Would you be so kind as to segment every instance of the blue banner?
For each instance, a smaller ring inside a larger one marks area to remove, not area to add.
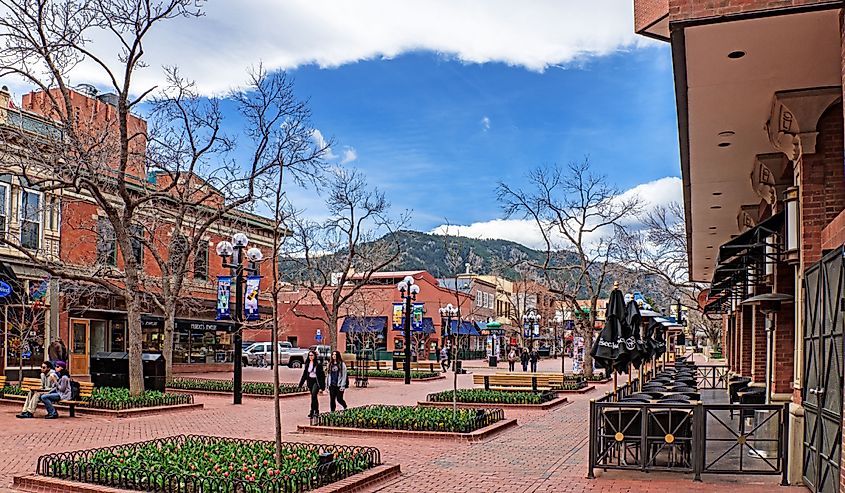
[[[246,281],[244,304],[244,310],[245,320],[250,321],[259,320],[259,311],[258,300],[260,280],[260,276],[254,275],[248,277]]]
[[[227,320],[231,319],[230,306],[231,278],[230,276],[218,276],[217,291],[217,313],[216,320]]]
[[[403,330],[403,307],[404,303],[393,303],[392,324],[394,330]]]
[[[423,325],[424,303],[413,303],[412,312],[411,327],[413,331],[420,331],[423,329]]]

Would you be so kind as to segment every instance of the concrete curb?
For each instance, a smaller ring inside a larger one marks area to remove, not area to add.
[[[470,433],[457,433],[449,432],[392,430],[336,427],[303,425],[297,425],[297,432],[336,436],[356,437],[375,436],[402,439],[412,438],[456,441],[463,442],[479,442],[517,425],[517,420],[512,418],[502,420]]]

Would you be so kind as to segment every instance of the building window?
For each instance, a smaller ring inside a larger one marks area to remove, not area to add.
[[[20,240],[22,248],[35,249],[40,248],[41,230],[41,193],[25,190],[21,192],[20,219],[21,236]]]
[[[131,244],[134,258],[138,266],[143,270],[143,248],[144,228],[140,225],[132,225],[130,229],[131,236]]]
[[[200,280],[206,280],[208,276],[208,256],[209,242],[205,240],[201,240],[197,242],[197,248],[194,255],[193,272],[194,270],[194,278]]]
[[[107,265],[116,266],[117,256],[117,248],[115,234],[112,226],[107,218],[99,217],[97,223],[97,263]]]
[[[8,222],[8,209],[9,187],[5,183],[0,183],[0,235],[5,236],[7,230]]]
[[[481,290],[477,290],[476,293],[475,303],[476,307],[478,307],[483,306],[483,302],[484,294]]]

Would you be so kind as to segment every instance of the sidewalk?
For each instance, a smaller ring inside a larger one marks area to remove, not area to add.
[[[519,426],[483,443],[472,444],[432,441],[408,441],[367,438],[326,437],[296,434],[296,425],[307,423],[308,397],[282,399],[284,440],[374,446],[380,448],[384,462],[401,464],[403,474],[399,479],[380,485],[376,492],[576,492],[599,491],[654,492],[682,489],[686,492],[710,492],[717,488],[731,488],[732,493],[769,491],[776,487],[779,492],[806,491],[802,488],[780,488],[775,478],[737,480],[719,476],[705,476],[705,483],[693,483],[691,475],[602,472],[597,480],[586,480],[588,402],[611,388],[606,383],[590,394],[568,396],[572,404],[549,411],[508,411],[508,417],[517,417]],[[195,400],[206,405],[202,411],[124,419],[113,419],[81,415],[76,418],[19,420],[14,418],[15,408],[0,405],[0,440],[5,445],[0,451],[0,491],[11,486],[12,475],[34,473],[37,457],[45,453],[99,447],[172,435],[193,433],[272,440],[272,401],[245,398],[242,406],[232,406],[230,398],[199,396]],[[400,382],[372,381],[367,389],[350,389],[345,396],[350,406],[380,403],[409,405],[425,398],[425,394],[452,388],[452,377],[446,379],[405,385]],[[244,379],[269,381],[273,374],[267,369],[247,368]],[[560,360],[542,360],[540,371],[559,371]],[[283,369],[284,381],[296,381],[302,370]],[[459,375],[459,387],[472,387],[472,375]],[[328,396],[322,396],[321,407],[328,408]],[[203,374],[207,379],[216,375]]]

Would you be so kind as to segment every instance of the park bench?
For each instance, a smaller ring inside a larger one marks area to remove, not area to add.
[[[0,375],[0,397],[2,397],[4,393],[3,390],[6,387],[7,383],[7,377],[4,375]]]
[[[345,361],[349,370],[355,370],[359,368],[363,368],[365,365],[367,369],[374,370],[392,370],[391,361],[375,360],[354,360],[350,359],[350,360]]]
[[[473,383],[476,385],[483,385],[485,390],[527,390],[535,392],[542,390],[551,390],[553,384],[551,376],[545,376],[533,374],[512,374],[499,374],[489,375],[473,374]],[[557,382],[559,386],[563,379],[562,374]]]
[[[78,381],[77,382],[80,386],[80,400],[62,400],[58,402],[58,404],[68,406],[70,416],[75,418],[75,409],[77,405],[85,404],[85,399],[89,398],[93,395],[94,384],[90,382]],[[26,395],[7,395],[4,397],[24,400],[31,389],[41,389],[41,382],[39,378],[24,378],[21,384],[21,389],[25,391]]]
[[[442,368],[439,362],[433,361],[419,361],[411,363],[411,370],[417,370],[435,372],[440,372]],[[403,360],[394,360],[394,369],[399,370],[404,370],[405,366]]]

